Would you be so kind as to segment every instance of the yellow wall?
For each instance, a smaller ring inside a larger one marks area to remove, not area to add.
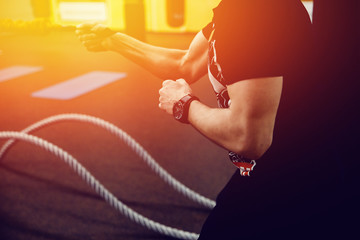
[[[166,13],[166,0],[144,0],[145,16],[146,21],[145,26],[147,31],[158,32],[196,32],[198,31],[211,20],[212,14],[212,10],[221,0],[185,0],[185,8],[184,25],[176,28],[172,27],[167,24]],[[130,0],[104,0],[107,7],[107,12],[108,20],[101,22],[115,29],[124,30],[126,26],[125,17],[125,2]],[[59,8],[59,3],[62,0],[52,0],[52,15],[54,23],[76,25],[80,23],[80,21],[70,21],[61,19]]]
[[[167,24],[166,15],[166,0],[145,0],[146,22],[146,28],[148,31],[161,32],[195,32],[201,29],[211,20],[212,16],[212,9],[222,0],[185,0],[185,8],[184,25],[176,28],[171,27]]]
[[[0,19],[4,19],[25,20],[32,20],[33,18],[32,8],[31,7],[30,0],[0,0]]]
[[[125,21],[124,14],[125,16],[124,1],[126,0],[110,0],[108,4],[109,4],[110,12],[110,16],[111,20],[110,27],[114,29],[118,29],[121,30],[125,29]]]
[[[221,0],[185,0],[185,9],[184,24],[179,27],[172,27],[167,23],[166,0],[102,0],[106,7],[106,19],[100,22],[105,24],[116,30],[126,30],[126,20],[125,15],[126,11],[125,4],[136,4],[142,1],[144,2],[145,14],[145,27],[146,31],[155,32],[173,32],[177,33],[188,32],[197,32],[211,20],[212,14],[212,9],[217,6]],[[30,0],[0,0],[0,19],[16,19],[29,20],[33,19],[33,11]],[[54,23],[69,25],[76,25],[85,21],[73,20],[63,20],[60,15],[59,3],[63,0],[51,0],[51,17]],[[312,1],[305,0],[305,4],[309,12],[312,12]],[[86,0],[75,0],[71,2],[81,2],[85,4],[82,10],[86,9]],[[32,0],[35,2],[41,2],[41,0]],[[89,1],[87,2],[94,3],[94,1]],[[76,18],[76,13],[73,14]]]
[[[52,19],[54,23],[68,25],[76,25],[83,22],[97,22],[105,24],[112,28],[121,30],[125,28],[124,15],[125,14],[124,7],[124,0],[107,0],[101,1],[105,4],[106,10],[106,20],[103,21],[99,20],[77,20],[74,13],[74,20],[64,19],[61,15],[60,6],[61,0],[52,0]],[[94,4],[94,2],[80,2],[84,6],[80,10],[86,11],[89,4]],[[76,0],[72,2],[77,2]],[[93,17],[96,19],[96,16]]]

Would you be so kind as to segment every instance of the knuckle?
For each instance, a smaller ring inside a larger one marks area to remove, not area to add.
[[[183,83],[187,82],[183,79],[181,78],[179,79],[177,79],[176,82]]]
[[[101,24],[96,24],[96,23],[92,25],[91,31],[98,32],[96,31],[101,31],[105,29],[105,26]]]
[[[79,30],[80,30],[84,29],[85,25],[86,24],[83,23],[76,25],[76,29]]]
[[[80,31],[88,31],[92,28],[92,24],[88,23],[82,23],[78,25],[77,24],[76,29],[78,29]]]
[[[163,81],[162,85],[164,86],[169,84],[174,81],[170,80],[166,80],[164,81]]]
[[[83,41],[87,40],[91,40],[95,38],[95,34],[83,34],[80,36],[81,40],[85,40]]]

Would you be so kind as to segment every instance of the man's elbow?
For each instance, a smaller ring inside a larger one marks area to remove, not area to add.
[[[181,59],[178,65],[178,73],[180,74],[178,78],[182,78],[186,80],[186,82],[190,84],[197,81],[199,79],[199,75],[198,77],[197,72],[195,68],[194,70],[194,65],[192,62],[188,61],[186,57],[182,58],[184,59]]]
[[[255,160],[258,159],[263,156],[263,155],[270,147],[272,143],[272,136],[268,136],[259,138],[253,137],[245,137],[236,141],[232,150],[231,148],[230,150],[246,158]]]

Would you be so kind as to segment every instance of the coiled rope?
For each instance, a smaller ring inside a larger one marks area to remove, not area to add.
[[[45,126],[52,124],[56,122],[65,121],[78,121],[90,123],[105,129],[119,138],[131,148],[140,158],[144,160],[146,164],[168,184],[172,187],[177,191],[190,199],[210,209],[214,207],[216,202],[203,196],[190,189],[177,180],[157,163],[151,155],[138,143],[129,135],[125,132],[113,124],[99,118],[87,115],[81,114],[73,114],[63,114],[57,115],[47,118],[35,123],[24,129],[20,132],[29,133],[34,131]],[[14,140],[8,140],[3,146],[0,150],[0,160],[7,150],[14,142]]]
[[[185,186],[173,177],[156,162],[145,149],[125,132],[114,125],[99,118],[81,114],[62,114],[50,117],[33,124],[20,132],[10,132],[8,131],[0,132],[0,138],[11,139],[4,144],[0,151],[0,160],[10,146],[17,140],[21,140],[29,142],[39,146],[59,157],[64,161],[106,201],[106,202],[131,220],[139,224],[148,229],[152,230],[161,234],[181,239],[197,239],[199,235],[163,225],[145,217],[134,211],[120,201],[112,194],[99,182],[71,155],[60,148],[40,138],[27,134],[37,129],[56,122],[72,120],[86,122],[99,126],[105,129],[115,135],[127,144],[136,154],[140,156],[153,171],[159,175],[162,179],[176,190],[193,201],[197,202],[206,207],[211,208],[215,207],[215,202],[197,193]]]
[[[148,229],[152,230],[161,234],[181,239],[185,239],[194,240],[198,238],[198,234],[188,232],[167,226],[159,223],[147,218],[136,212],[123,203],[119,200],[108,190],[88,171],[71,155],[62,149],[53,144],[38,137],[26,134],[27,133],[19,132],[4,131],[0,133],[0,138],[12,138],[29,142],[45,149],[60,158],[72,168],[75,172],[95,190],[106,202],[132,221],[137,223]]]

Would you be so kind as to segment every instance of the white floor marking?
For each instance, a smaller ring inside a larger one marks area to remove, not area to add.
[[[89,92],[125,77],[126,77],[126,73],[111,72],[99,71],[94,71],[68,80],[33,93],[32,94],[33,97],[46,98],[52,99],[67,100],[77,97]]]
[[[3,68],[5,69],[0,69],[0,82],[6,81],[11,79],[19,77],[33,73],[43,70],[43,68],[42,67],[34,66],[11,66],[13,67]]]

